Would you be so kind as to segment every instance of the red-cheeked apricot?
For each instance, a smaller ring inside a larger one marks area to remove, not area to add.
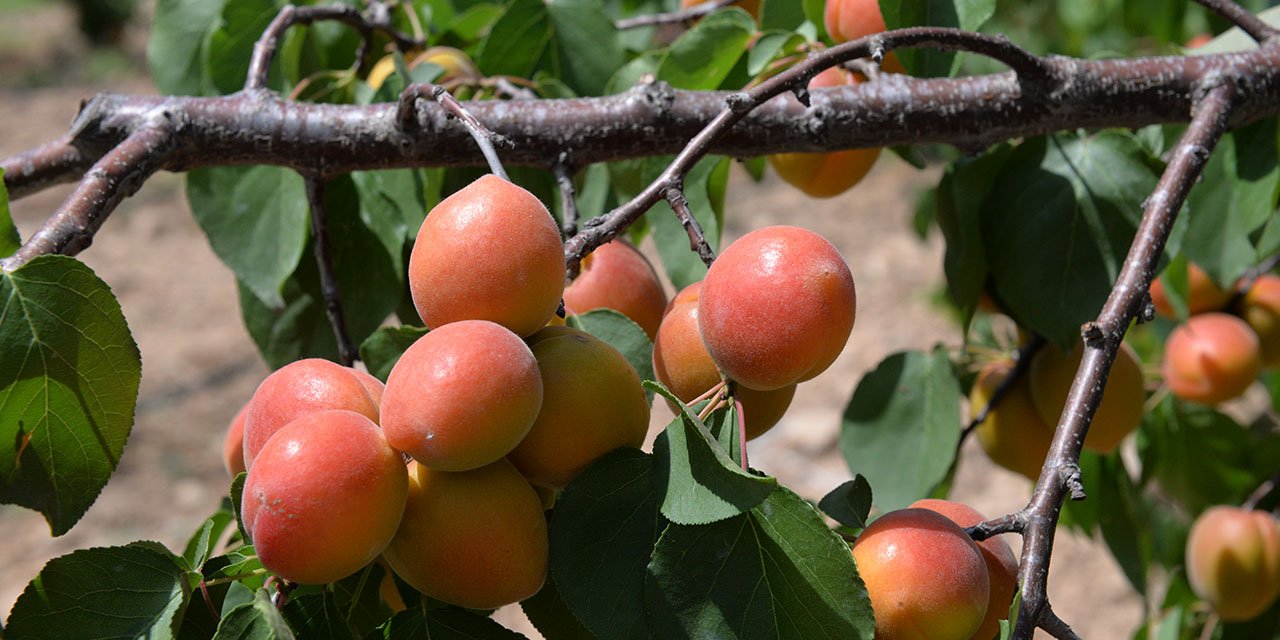
[[[1247,323],[1234,316],[1217,312],[1194,315],[1173,331],[1166,341],[1162,369],[1163,375],[1172,392],[1180,398],[1206,404],[1216,404],[1240,396],[1259,375],[1262,366],[1259,339]]]
[[[1217,505],[1205,511],[1193,524],[1187,541],[1186,556],[1187,576],[1196,594],[1208,602],[1224,621],[1244,621],[1256,617],[1268,608],[1280,594],[1280,527],[1272,516],[1264,512]]]
[[[581,274],[564,290],[564,300],[567,312],[581,314],[591,310],[605,308],[617,311],[631,319],[644,330],[652,341],[655,335],[667,304],[666,294],[651,264],[636,248],[622,240],[615,240],[598,247],[581,261]]]

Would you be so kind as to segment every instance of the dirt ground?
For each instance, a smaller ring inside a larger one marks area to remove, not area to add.
[[[45,562],[75,549],[151,538],[177,550],[226,492],[227,480],[220,461],[221,440],[228,421],[267,372],[240,320],[233,274],[214,257],[185,202],[182,176],[160,173],[117,210],[82,257],[116,292],[144,358],[142,388],[134,430],[118,471],[83,520],[67,535],[54,539],[38,513],[0,505],[0,611],[6,611]],[[751,445],[751,462],[803,495],[815,499],[851,476],[836,448],[840,416],[858,379],[888,354],[901,349],[960,343],[959,331],[931,301],[941,286],[941,244],[936,234],[922,243],[909,228],[914,196],[936,176],[917,172],[887,154],[861,186],[833,200],[811,201],[771,177],[759,185],[736,173],[727,204],[730,237],[767,224],[785,223],[806,226],[830,238],[847,258],[858,286],[858,320],[846,350],[830,371],[800,387],[791,410],[778,427]],[[0,134],[0,157],[8,156],[62,134],[81,101],[100,90],[154,94],[137,53],[123,62],[113,60],[106,80],[78,70],[51,80],[46,74],[83,50],[64,43],[50,55],[15,58],[0,44]],[[1144,607],[1100,542],[1062,533],[1053,557],[1049,595],[1057,613],[1086,638],[1126,638],[1140,622]],[[972,440],[964,448],[953,495],[989,515],[1012,512],[1026,503],[1030,483],[989,463]],[[64,186],[14,203],[14,216],[24,238],[32,232],[69,192]],[[24,12],[21,18],[44,30],[74,29],[69,17],[58,8]],[[518,610],[503,610],[498,619],[524,631]],[[660,403],[654,407],[653,428],[664,426],[671,416]],[[26,79],[42,77],[39,88]]]

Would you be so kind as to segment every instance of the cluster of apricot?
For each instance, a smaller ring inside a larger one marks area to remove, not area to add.
[[[1280,276],[1263,274],[1237,296],[1221,288],[1198,266],[1190,263],[1187,268],[1187,284],[1186,307],[1190,317],[1173,331],[1166,341],[1162,371],[1166,383],[1174,394],[1183,399],[1206,404],[1217,404],[1239,396],[1253,383],[1262,369],[1280,365]],[[1162,282],[1158,280],[1151,285],[1150,296],[1158,314],[1171,318],[1176,316]]]

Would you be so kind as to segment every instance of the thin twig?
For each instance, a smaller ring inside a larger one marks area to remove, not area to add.
[[[93,165],[93,160],[72,144],[72,134],[66,134],[55,140],[5,160],[0,166],[3,171],[10,199],[15,200],[53,185],[77,181]]]
[[[1055,614],[1050,606],[1046,604],[1042,612],[1040,626],[1051,636],[1059,640],[1081,640],[1080,636],[1077,635],[1066,622],[1062,620]]]
[[[1232,0],[1194,0],[1198,3],[1213,11],[1239,28],[1260,44],[1275,38],[1280,32],[1276,29]]]
[[[1026,525],[1026,514],[1020,511],[982,522],[966,529],[966,531],[974,541],[981,541],[999,535],[1009,533],[1022,533]]]
[[[695,252],[706,266],[710,266],[715,259],[715,253],[706,240],[701,226],[692,213],[682,189],[680,186],[671,186],[666,190],[665,198],[686,231],[690,242],[690,250]]]
[[[986,404],[970,421],[963,430],[957,447],[962,446],[966,438],[987,419],[991,411],[1029,370],[1032,357],[1045,343],[1045,339],[1037,334],[1016,350],[1013,367],[992,393]]]
[[[510,180],[497,155],[495,146],[510,146],[510,141],[503,136],[492,132],[488,129],[458,101],[442,87],[428,83],[410,84],[399,97],[397,109],[397,121],[403,131],[410,132],[415,131],[420,125],[417,110],[418,101],[429,97],[435,101],[453,117],[463,124],[475,143],[480,149],[492,173],[506,180]]]
[[[317,176],[304,176],[307,196],[310,209],[310,231],[314,255],[318,267],[325,312],[333,331],[337,345],[340,364],[350,367],[358,358],[358,352],[347,328],[336,271],[334,266],[330,240],[328,232],[324,200],[325,181]]]
[[[1250,510],[1256,509],[1260,502],[1276,490],[1277,485],[1280,484],[1280,470],[1278,472],[1265,481],[1251,493],[1241,505],[1243,509]]]
[[[626,30],[646,26],[653,26],[688,22],[711,13],[732,3],[736,0],[708,0],[698,4],[678,11],[647,15],[637,16],[616,21],[614,26],[618,30]]]
[[[561,154],[558,160],[552,167],[560,193],[562,207],[561,212],[561,229],[563,238],[570,238],[577,232],[578,214],[576,199],[576,191],[573,179],[573,169],[569,165],[569,156],[567,152]]]

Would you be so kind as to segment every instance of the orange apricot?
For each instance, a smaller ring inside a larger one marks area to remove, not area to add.
[[[352,372],[361,383],[373,401],[375,405],[380,406],[382,401],[382,396],[385,390],[385,384],[374,376],[366,372],[356,369],[352,369]]]
[[[652,340],[655,335],[667,304],[666,294],[652,265],[636,248],[623,240],[615,240],[598,247],[581,261],[581,273],[564,291],[563,296],[567,312],[581,314],[594,309],[607,308],[620,312],[638,324]]]
[[[339,580],[375,560],[395,534],[405,507],[408,483],[406,468],[401,455],[390,447],[378,426],[361,414],[343,410],[327,410],[306,414],[277,431],[260,451],[244,486],[241,519],[264,566],[283,579],[304,584],[323,584]]]
[[[827,0],[824,11],[824,27],[834,43],[838,44],[886,31],[886,24],[878,0]],[[882,67],[885,71],[905,74],[905,70],[891,51],[883,60]]]
[[[1206,404],[1216,404],[1240,396],[1260,374],[1262,364],[1260,339],[1243,320],[1231,315],[1214,312],[1192,316],[1169,335],[1165,345],[1162,373],[1172,392],[1180,398]]]
[[[1105,454],[1114,450],[1126,436],[1136,430],[1142,420],[1146,395],[1140,361],[1133,349],[1122,342],[1108,377],[1101,402],[1093,417],[1084,445],[1086,449]],[[1029,373],[1031,397],[1040,416],[1046,425],[1057,425],[1084,353],[1084,343],[1078,343],[1070,353],[1065,353],[1050,344],[1042,348],[1033,356]]]
[[[412,69],[423,63],[434,64],[442,69],[442,74],[433,81],[439,85],[452,80],[478,81],[483,77],[475,64],[465,53],[455,48],[444,46],[434,46],[412,57],[406,63],[407,69]],[[389,54],[380,59],[370,70],[365,81],[375,91],[396,71],[394,54]]]
[[[655,374],[658,380],[684,402],[691,402],[720,382],[720,373],[703,343],[698,326],[698,302],[701,283],[696,282],[683,289],[673,300],[659,328],[654,344],[653,359]],[[790,406],[797,385],[792,384],[774,390],[760,391],[741,386],[737,390],[737,399],[741,401],[747,439],[751,440],[766,432],[780,420]],[[673,403],[668,402],[674,412],[678,409]]]
[[[880,154],[880,148],[870,148],[830,152],[810,153],[806,152],[775,154],[767,157],[780,178],[812,197],[821,198],[833,197],[851,188],[861,181],[870,170]],[[856,76],[836,68],[829,68],[815,76],[807,86],[811,89],[857,84]]]
[[[436,328],[452,322],[473,319],[493,321],[524,337],[546,325],[559,306],[566,276],[563,248],[558,229],[546,207],[529,191],[489,173],[440,202],[427,216],[418,233],[409,262],[409,286],[416,309],[428,327]]]
[[[434,471],[413,462],[409,468],[409,495],[401,525],[383,556],[398,576],[423,594],[450,604],[473,609],[490,609],[529,598],[543,586],[550,554],[543,504],[534,490],[507,460],[500,460],[492,464],[465,472]]]
[[[1024,375],[1014,383],[974,431],[979,443],[990,459],[998,465],[1022,475],[1033,481],[1037,480],[1051,445],[1054,430],[1040,418],[1032,399],[1028,378]],[[1013,362],[997,361],[987,365],[979,373],[970,394],[970,412],[975,415],[986,407],[996,390],[1012,372]]]
[[[238,412],[231,422],[224,439],[223,452],[224,467],[231,478],[235,478],[238,474],[246,471],[244,456],[244,429],[245,417],[248,407],[247,403]]]
[[[1257,335],[1259,339],[1262,364],[1265,369],[1280,365],[1280,276],[1267,274],[1258,278],[1245,294],[1242,303],[1241,316]]]
[[[544,392],[542,407],[529,433],[507,457],[531,483],[555,489],[563,488],[597,458],[619,447],[639,447],[646,435],[649,419],[649,406],[638,374],[624,356],[608,344],[582,331],[567,327],[547,327],[527,339],[540,371]]]
[[[1010,546],[1002,537],[996,536],[977,543],[986,565],[990,580],[990,597],[985,618],[973,636],[973,640],[993,640],[999,633],[999,621],[1006,619],[1015,593],[1018,587],[1017,580],[1019,566]],[[915,502],[909,507],[928,509],[944,516],[961,527],[972,527],[986,520],[982,514],[963,503],[937,499],[923,499]]]
[[[1207,510],[1199,516],[1191,528],[1186,547],[1186,568],[1188,578],[1195,593],[1210,604],[1224,621],[1232,622],[1252,619],[1270,607],[1280,593],[1280,528],[1274,518],[1267,513],[1226,506],[1216,506]]]
[[[817,233],[797,227],[773,226],[750,232],[726,248],[710,268],[702,286],[698,306],[698,320],[703,340],[718,369],[744,387],[761,390],[777,389],[811,379],[829,367],[843,349],[853,327],[856,309],[856,294],[850,270],[835,247]]]
[[[1187,286],[1186,303],[1189,315],[1193,315],[1221,309],[1230,301],[1231,293],[1219,287],[1202,268],[1190,262],[1187,266]],[[1149,293],[1157,314],[1167,318],[1177,317],[1170,302],[1162,279],[1157,279],[1152,282]]]
[[[741,8],[757,19],[760,17],[760,10],[761,0],[737,0],[731,5]],[[681,0],[681,9],[688,9],[711,0]]]
[[[481,320],[466,320],[445,325],[422,336],[407,349],[389,374],[382,410],[382,426],[392,447],[407,453],[428,468],[450,471],[463,471],[487,465],[505,456],[525,437],[537,417],[543,401],[543,385],[533,353],[521,339],[501,325]]]
[[[340,409],[354,411],[377,423],[379,416],[379,408],[353,370],[323,359],[313,358],[293,362],[270,374],[259,386],[249,403],[245,418],[244,441],[244,460],[246,469],[251,469],[256,455],[275,432],[299,417],[319,410]]]
[[[960,527],[943,515],[927,509],[911,508],[887,513],[876,520],[859,535],[851,550],[860,575],[864,582],[874,611],[877,640],[969,640],[982,624],[990,597],[990,581],[986,564],[978,547]]]

